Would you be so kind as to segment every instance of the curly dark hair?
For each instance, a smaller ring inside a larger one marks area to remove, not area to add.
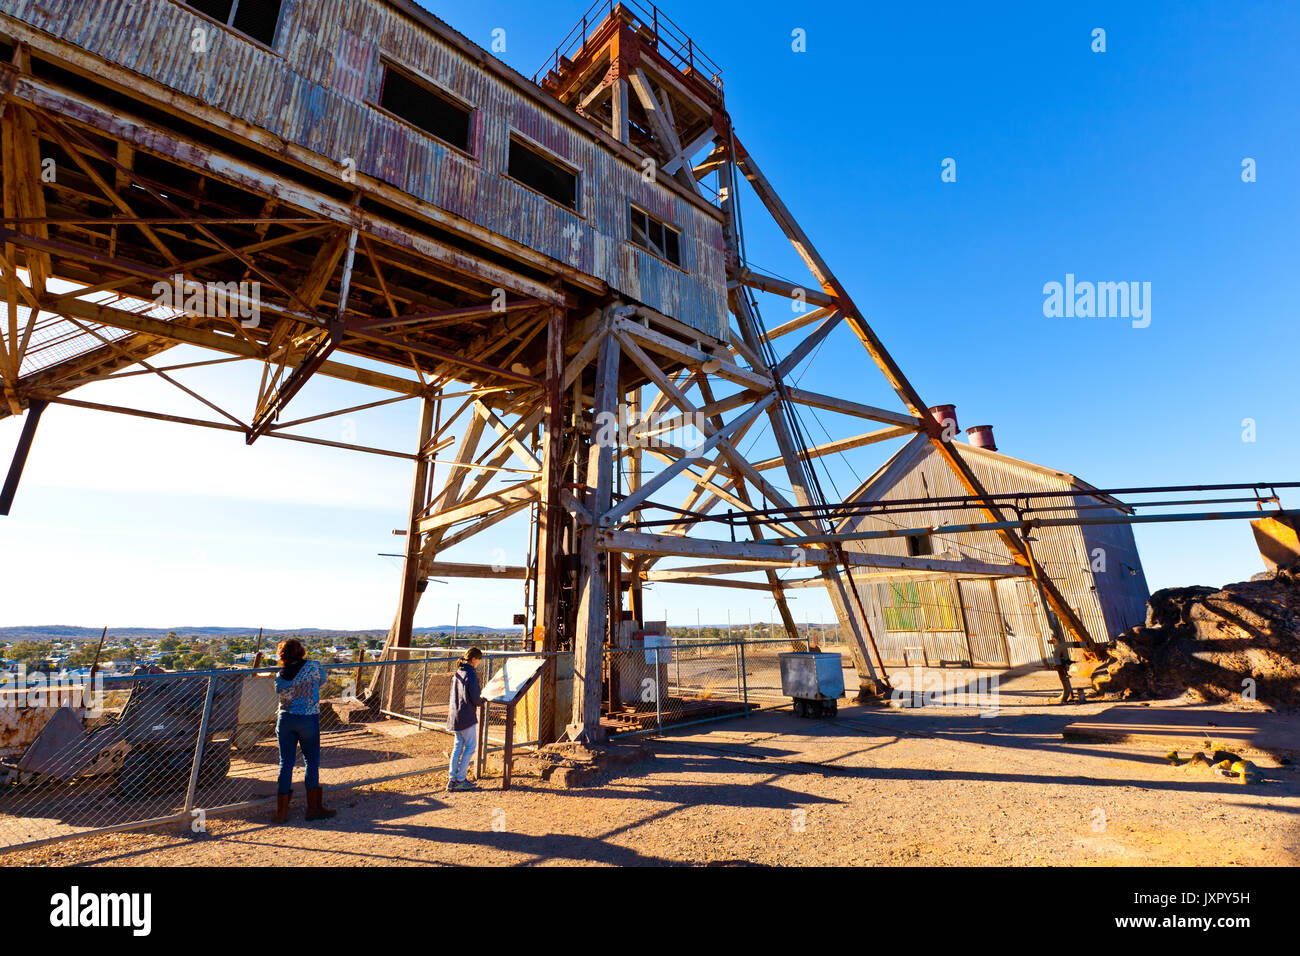
[[[305,660],[306,652],[302,642],[295,638],[289,638],[279,642],[277,649],[278,662],[283,666],[298,661]]]

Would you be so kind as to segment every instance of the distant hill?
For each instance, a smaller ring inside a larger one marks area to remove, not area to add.
[[[159,639],[174,631],[178,638],[248,637],[257,635],[258,627],[178,626],[167,628],[121,627],[109,626],[109,636],[118,639]],[[0,627],[0,641],[34,640],[45,641],[62,641],[99,640],[102,628],[65,625],[32,625],[24,626]],[[263,629],[263,635],[267,640],[293,636],[311,638],[385,638],[389,628],[365,630],[328,629],[306,627],[283,629]],[[519,626],[507,627],[489,627],[462,623],[458,629],[461,635],[486,634],[517,634],[523,629]],[[437,635],[450,634],[458,630],[454,624],[415,628],[416,635]]]

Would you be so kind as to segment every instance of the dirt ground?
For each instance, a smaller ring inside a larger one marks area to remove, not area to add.
[[[202,866],[213,865],[603,864],[608,865],[1297,865],[1300,861],[1300,767],[1261,757],[1262,783],[1245,786],[1193,767],[1170,765],[1154,745],[1065,742],[1060,729],[1073,718],[1105,710],[1105,703],[1046,707],[1059,689],[1052,674],[1032,674],[1002,683],[997,716],[985,719],[976,708],[931,707],[916,709],[842,706],[837,719],[800,720],[787,708],[671,732],[648,741],[652,754],[639,764],[617,768],[602,786],[561,791],[535,778],[517,776],[507,793],[490,777],[479,792],[445,794],[446,771],[326,795],[341,812],[329,822],[304,823],[301,790],[295,796],[295,820],[287,826],[270,825],[270,810],[211,818],[207,834],[184,836],[161,830],[83,839],[0,857],[4,865]]]

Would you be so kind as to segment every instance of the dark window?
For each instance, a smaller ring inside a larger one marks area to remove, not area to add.
[[[412,78],[400,70],[385,66],[379,102],[380,106],[439,139],[465,152],[469,152],[470,109],[448,98],[427,85]]]
[[[273,44],[283,0],[186,0],[188,5],[250,37],[269,46]]]
[[[508,175],[519,182],[540,192],[563,206],[576,211],[577,203],[578,176],[575,172],[547,157],[516,138],[512,137],[509,148]]]
[[[634,206],[630,206],[630,226],[629,235],[632,242],[677,266],[681,266],[679,231]]]
[[[929,534],[907,535],[908,552],[910,556],[921,556],[934,554],[931,536]]]

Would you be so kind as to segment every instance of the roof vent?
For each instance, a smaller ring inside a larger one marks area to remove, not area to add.
[[[955,415],[955,405],[951,404],[931,406],[928,411],[932,418],[944,429],[949,429],[946,437],[955,437],[960,430]]]
[[[989,425],[977,425],[966,429],[970,445],[996,452],[997,448],[993,433],[993,427]]]

